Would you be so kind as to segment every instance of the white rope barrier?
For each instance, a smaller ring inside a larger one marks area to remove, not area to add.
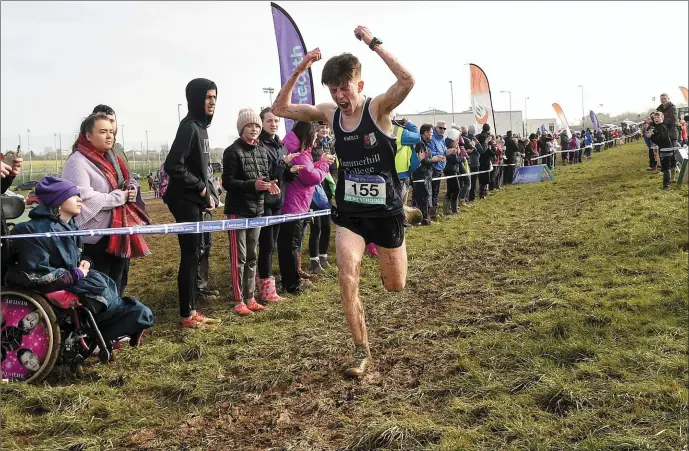
[[[633,137],[641,133],[640,130],[631,135],[626,135],[610,140],[594,143],[585,146],[567,150],[554,150],[550,153],[545,155],[533,158],[529,161],[534,161],[545,158],[549,157],[557,153],[570,153],[589,148],[593,148],[625,139]],[[555,143],[555,147],[560,149],[563,147]]]

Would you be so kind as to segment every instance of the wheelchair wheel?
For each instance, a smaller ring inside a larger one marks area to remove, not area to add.
[[[2,347],[2,379],[11,382],[23,382],[36,383],[41,381],[49,374],[56,362],[60,353],[61,341],[60,329],[54,312],[48,301],[41,294],[25,289],[3,287],[1,293],[2,335],[1,339]]]

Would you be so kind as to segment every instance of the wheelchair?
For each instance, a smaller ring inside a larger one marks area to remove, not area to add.
[[[69,365],[73,373],[81,374],[83,362],[98,350],[98,358],[104,362],[113,360],[113,345],[119,340],[105,341],[90,310],[80,305],[67,307],[49,300],[49,296],[24,288],[6,286],[0,287],[0,297],[2,324],[0,335],[2,358],[1,368],[3,382],[16,382],[39,383],[48,376],[56,364]],[[3,221],[19,218],[25,210],[23,199],[2,195],[1,200]],[[2,240],[2,251],[3,259],[10,255],[11,240]]]

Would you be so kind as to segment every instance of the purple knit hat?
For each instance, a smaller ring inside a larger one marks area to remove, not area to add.
[[[46,176],[35,186],[35,193],[42,203],[51,208],[59,207],[64,201],[73,196],[80,194],[78,187],[68,180],[52,176]]]

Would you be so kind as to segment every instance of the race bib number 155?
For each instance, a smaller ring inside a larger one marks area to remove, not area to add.
[[[345,183],[344,200],[350,202],[372,205],[386,205],[386,186],[385,181],[382,176],[372,175],[345,174]]]

